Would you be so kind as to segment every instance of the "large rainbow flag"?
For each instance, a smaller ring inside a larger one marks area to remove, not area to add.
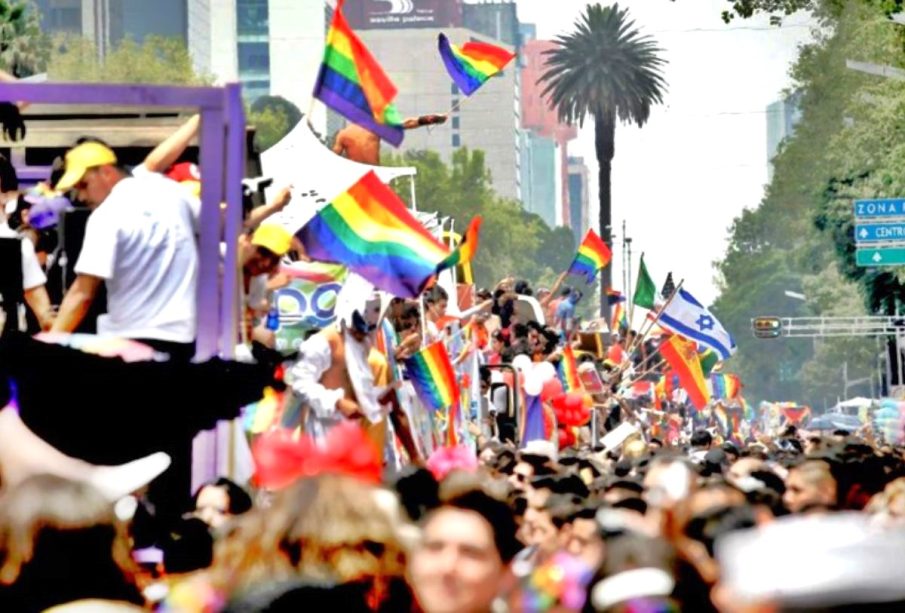
[[[439,53],[451,77],[464,95],[469,96],[482,86],[487,80],[498,73],[515,58],[515,54],[503,48],[486,43],[472,41],[466,43],[460,47],[450,42],[445,34],[440,33],[438,43]]]
[[[579,247],[575,257],[569,269],[569,274],[584,275],[588,283],[592,283],[599,270],[608,265],[612,257],[611,250],[593,230],[589,229],[587,234]]]
[[[426,408],[435,411],[447,409],[458,403],[460,396],[460,390],[457,384],[455,373],[450,358],[442,341],[438,341],[428,346],[412,357],[405,361],[406,370],[418,396]]]
[[[440,270],[450,254],[449,250],[425,229],[406,208],[398,196],[371,171],[347,191],[317,213],[297,234],[307,253],[314,260],[343,264],[372,283],[376,287],[397,296],[411,298],[419,296],[431,278]]]
[[[327,33],[324,57],[314,90],[313,96],[347,119],[367,129],[393,145],[398,147],[404,138],[403,121],[393,101],[397,93],[397,89],[371,54],[347,23],[342,12],[343,0],[339,0]]]

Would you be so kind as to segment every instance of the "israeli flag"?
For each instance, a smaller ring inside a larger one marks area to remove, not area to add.
[[[736,350],[735,341],[718,320],[686,290],[680,288],[678,293],[673,299],[662,311],[658,323],[676,333],[702,345],[709,347],[719,354],[722,360],[728,359]]]

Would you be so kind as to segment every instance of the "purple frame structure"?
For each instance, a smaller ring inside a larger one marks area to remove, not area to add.
[[[224,87],[186,87],[149,85],[0,82],[0,99],[52,104],[121,105],[198,108],[201,115],[200,150],[200,170],[202,177],[199,254],[197,358],[203,360],[216,356],[233,358],[238,334],[239,297],[237,240],[241,225],[242,190],[241,181],[245,171],[245,120],[240,84],[229,84]],[[221,436],[214,435],[213,445],[196,445],[195,470],[196,481],[215,471]],[[221,269],[220,241],[226,242],[226,250]],[[225,215],[219,214],[222,201],[226,203]]]

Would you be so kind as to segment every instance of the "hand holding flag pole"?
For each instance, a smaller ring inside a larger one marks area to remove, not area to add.
[[[673,300],[677,295],[684,282],[683,278],[677,285],[675,289],[666,302],[661,308],[656,311],[656,315],[653,320],[646,319],[631,345],[625,350],[629,358],[639,344],[644,342],[647,336],[659,320],[661,314],[665,308],[671,304]],[[621,374],[627,366],[620,366],[618,374]],[[645,328],[645,323],[648,326]]]

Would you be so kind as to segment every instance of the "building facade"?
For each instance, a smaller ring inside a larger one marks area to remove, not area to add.
[[[443,125],[407,131],[400,150],[434,150],[448,162],[456,150],[463,147],[484,152],[494,189],[502,197],[520,200],[518,127],[520,104],[515,69],[507,68],[482,86],[481,90],[470,97],[463,96],[450,78],[437,54],[437,37],[443,31],[453,43],[461,44],[469,40],[480,40],[496,44],[501,43],[462,27],[429,28],[420,27],[401,30],[397,28],[359,30],[359,36],[381,64],[398,89],[396,103],[400,113],[407,117],[449,112],[449,120]],[[413,58],[426,58],[425,61],[413,61]]]
[[[571,222],[570,227],[575,238],[576,244],[580,244],[591,223],[589,216],[589,170],[582,157],[568,157],[568,181],[567,186],[569,194],[569,209]]]
[[[767,128],[767,148],[768,178],[772,181],[773,171],[773,159],[778,152],[783,140],[793,135],[797,124],[801,120],[800,93],[793,93],[792,95],[768,105],[766,112]]]
[[[522,202],[525,210],[540,216],[550,228],[557,226],[556,211],[557,194],[556,189],[557,149],[555,141],[530,130],[520,130],[520,177]]]
[[[545,70],[546,62],[545,53],[555,47],[555,42],[530,39],[524,41],[522,48],[521,89],[522,110],[521,117],[523,129],[529,130],[545,138],[552,139],[556,144],[560,153],[557,172],[561,189],[556,195],[555,201],[558,206],[557,220],[564,226],[574,227],[570,203],[568,143],[577,137],[577,129],[573,126],[560,122],[556,111],[542,94],[543,88],[540,79]],[[530,30],[523,28],[523,33]]]

